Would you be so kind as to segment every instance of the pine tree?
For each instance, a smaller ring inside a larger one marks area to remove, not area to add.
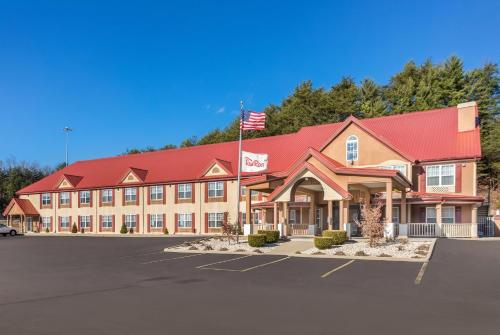
[[[372,80],[367,78],[362,81],[360,91],[360,108],[362,116],[368,118],[373,117],[377,117],[382,116],[386,114],[386,105],[383,99],[382,92],[381,88]]]

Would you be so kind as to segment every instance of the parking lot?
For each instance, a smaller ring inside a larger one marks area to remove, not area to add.
[[[343,259],[317,259],[271,255],[195,254],[161,252],[164,248],[193,238],[35,237],[0,238],[0,252],[3,261],[0,277],[0,327],[2,334],[191,334],[232,333],[321,334],[370,332],[396,334],[448,333],[461,334],[497,334],[500,323],[500,241],[484,241],[439,240],[430,263],[423,267],[422,263],[353,260]]]

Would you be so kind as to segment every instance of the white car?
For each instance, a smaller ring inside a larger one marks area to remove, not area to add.
[[[8,234],[12,236],[15,236],[17,233],[16,229],[10,226],[8,226],[4,224],[0,224],[0,234],[3,234],[1,235],[5,236]]]

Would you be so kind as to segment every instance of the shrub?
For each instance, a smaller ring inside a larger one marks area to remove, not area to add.
[[[77,233],[78,231],[78,229],[75,223],[73,223],[71,232],[73,233]]]
[[[122,234],[127,234],[128,230],[125,224],[123,223],[121,227],[120,232]]]
[[[166,227],[163,232],[165,235],[168,235],[169,233],[168,229]]]
[[[275,243],[279,240],[280,234],[281,233],[277,230],[259,230],[258,229],[257,234],[262,234],[266,236],[266,243]]]
[[[346,256],[346,254],[342,251],[337,251],[336,250],[335,255],[340,256]]]
[[[266,241],[266,235],[260,234],[250,234],[252,235],[248,235],[248,244],[252,247],[261,247],[265,245]]]
[[[50,232],[48,227],[47,229],[46,227],[45,232],[48,233]]]
[[[346,231],[338,230],[326,230],[322,232],[322,236],[332,238],[333,242],[333,245],[341,245],[345,243],[348,240]]]
[[[129,230],[130,235],[131,234],[134,234],[134,230],[132,226]]]
[[[365,253],[365,252],[361,250],[362,251],[357,251],[355,254],[355,256],[369,256],[369,255]]]
[[[83,228],[82,227],[80,231],[83,235],[85,233],[85,229]]]
[[[314,243],[315,247],[321,250],[331,248],[333,244],[333,239],[330,237],[314,237]]]

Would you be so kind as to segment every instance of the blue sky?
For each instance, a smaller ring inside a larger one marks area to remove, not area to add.
[[[226,126],[235,116],[242,98],[249,109],[260,110],[270,103],[279,104],[300,82],[311,79],[316,86],[330,87],[346,74],[358,80],[369,77],[383,84],[410,59],[420,63],[428,57],[437,63],[452,55],[458,55],[464,60],[466,68],[478,67],[487,62],[498,62],[500,54],[498,31],[500,1],[288,1],[168,1],[0,1],[0,160],[13,158],[52,166],[64,160],[64,125],[75,128],[70,140],[70,161],[115,155],[133,147],[160,146],[169,143],[177,144],[186,137],[201,136],[213,128]]]

